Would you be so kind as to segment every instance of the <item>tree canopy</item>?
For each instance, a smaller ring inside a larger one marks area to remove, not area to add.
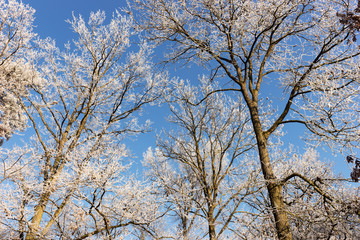
[[[360,143],[360,76],[359,61],[360,49],[356,41],[359,22],[357,2],[320,0],[263,0],[132,0],[125,10],[115,10],[109,20],[103,11],[92,12],[88,19],[75,15],[67,21],[75,35],[73,40],[60,49],[51,38],[40,39],[33,30],[34,8],[15,0],[0,0],[0,138],[6,139],[28,127],[33,134],[24,136],[27,143],[2,146],[0,150],[1,167],[0,174],[0,238],[9,239],[251,239],[358,239],[360,230],[359,189],[345,182],[358,182],[360,163],[355,155]],[[133,136],[141,137],[151,130],[151,120],[157,113],[149,114],[150,120],[143,120],[143,109],[150,109],[155,104],[169,112],[169,124],[159,131],[157,141],[145,143],[150,147],[143,155],[143,161],[134,158],[130,148],[137,143]],[[333,173],[332,164],[321,160],[317,149],[326,146],[335,154],[343,154],[352,168],[351,179],[340,177]],[[286,140],[284,126],[301,127],[306,130],[306,149],[299,149],[291,139]],[[202,70],[202,75],[186,80],[177,77],[173,67],[195,65]],[[161,63],[153,59],[154,54],[164,56]],[[131,165],[135,160],[141,168],[134,170]]]

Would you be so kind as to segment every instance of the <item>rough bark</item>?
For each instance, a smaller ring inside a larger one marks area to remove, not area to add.
[[[255,133],[261,166],[262,173],[266,182],[266,186],[268,191],[269,197],[271,203],[272,211],[274,217],[277,235],[280,240],[289,240],[293,239],[288,218],[285,207],[282,194],[282,186],[279,182],[274,173],[271,164],[267,146],[267,139],[261,125],[261,121],[259,117],[258,110],[256,102],[252,101],[245,90],[243,90],[246,101],[249,107],[251,118],[252,123]]]
[[[214,240],[218,239],[216,237],[215,224],[213,214],[213,210],[212,208],[209,212],[208,228],[209,230],[209,238],[210,240]]]

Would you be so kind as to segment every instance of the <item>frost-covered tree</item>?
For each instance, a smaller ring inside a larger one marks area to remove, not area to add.
[[[266,0],[262,1],[240,0],[134,0],[130,6],[138,10],[133,12],[139,19],[140,25],[147,30],[149,39],[159,42],[166,42],[171,48],[167,55],[167,61],[203,64],[213,70],[214,78],[223,84],[213,92],[226,91],[234,91],[242,96],[241,101],[248,109],[257,145],[259,162],[266,183],[267,191],[277,235],[279,239],[293,239],[291,226],[283,192],[283,183],[289,176],[283,178],[274,171],[272,159],[269,154],[269,143],[280,126],[291,124],[301,126],[308,131],[307,139],[314,144],[327,143],[332,149],[350,150],[354,147],[358,147],[360,130],[359,67],[359,47],[354,44],[349,44],[354,32],[350,25],[343,24],[338,14],[356,7],[357,3],[349,1],[309,0],[294,1],[286,0]]]
[[[23,130],[26,125],[26,117],[23,112],[14,92],[19,95],[24,95],[28,94],[27,87],[37,84],[40,84],[40,80],[33,68],[25,59],[27,54],[31,54],[29,50],[31,42],[35,35],[32,30],[34,9],[20,2],[13,0],[6,1],[2,0],[0,2],[0,133],[1,141],[8,138],[13,134],[15,130]]]
[[[45,85],[32,87],[33,94],[24,96],[18,93],[16,97],[29,118],[35,133],[27,145],[8,150],[2,149],[4,167],[0,171],[7,169],[6,178],[1,184],[0,215],[0,230],[2,238],[31,239],[113,239],[121,234],[125,236],[131,231],[125,226],[134,226],[146,224],[156,218],[156,202],[149,194],[150,188],[132,178],[128,172],[130,155],[122,140],[128,136],[146,131],[149,123],[140,124],[137,119],[137,115],[144,105],[155,102],[165,89],[166,76],[154,73],[150,61],[151,47],[144,42],[134,46],[132,42],[138,33],[131,18],[122,16],[119,12],[115,12],[109,23],[105,24],[105,12],[91,13],[87,23],[80,17],[74,17],[69,23],[78,37],[72,44],[67,44],[63,52],[56,48],[52,40],[38,40],[39,50],[33,60],[37,62],[37,68],[40,76],[47,81]]]
[[[321,161],[318,153],[312,148],[307,149],[302,155],[293,147],[286,149],[281,144],[277,143],[271,147],[270,153],[273,160],[274,171],[282,180],[284,200],[289,215],[289,219],[294,239],[358,239],[360,230],[359,189],[346,183],[349,179],[341,179],[333,174],[332,164],[326,161]],[[264,186],[263,190],[256,193],[249,199],[253,215],[238,219],[236,221],[234,232],[236,236],[242,239],[272,239],[276,238],[276,229],[271,211],[271,204],[266,195],[266,189]]]
[[[213,94],[199,104],[193,105],[216,88],[207,84],[207,79],[203,78],[203,85],[195,87],[183,82],[176,82],[176,89],[169,98],[171,114],[169,121],[176,125],[172,130],[159,136],[158,147],[154,150],[150,148],[144,156],[147,167],[147,176],[153,181],[159,199],[164,203],[162,207],[169,218],[164,223],[165,228],[175,221],[177,225],[169,235],[176,239],[223,239],[229,235],[229,228],[233,227],[235,217],[241,218],[242,212],[248,207],[246,203],[247,199],[262,186],[257,180],[259,172],[254,162],[247,158],[246,153],[252,150],[254,145],[249,116],[239,103],[237,96],[233,96],[236,100],[222,93]]]

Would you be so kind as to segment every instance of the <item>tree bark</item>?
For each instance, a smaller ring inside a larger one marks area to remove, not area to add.
[[[38,231],[46,206],[47,203],[50,197],[50,192],[47,192],[43,194],[38,204],[38,205],[35,206],[34,211],[34,215],[31,224],[31,226],[29,226],[29,231],[26,235],[26,236],[25,240],[35,240],[36,238],[36,232]]]
[[[279,240],[291,240],[293,239],[288,218],[283,200],[282,191],[282,186],[279,182],[274,173],[270,162],[270,158],[268,152],[267,143],[267,139],[262,128],[260,118],[259,118],[257,106],[253,103],[249,106],[251,118],[256,138],[261,166],[262,172],[265,179],[270,201],[271,203],[272,211],[275,221],[276,230]]]
[[[215,225],[213,215],[213,209],[210,209],[209,214],[208,224],[209,234],[209,240],[214,240],[218,239],[216,237]]]

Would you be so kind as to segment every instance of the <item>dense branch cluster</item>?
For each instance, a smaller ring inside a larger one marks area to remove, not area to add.
[[[2,0],[0,2],[0,133],[1,143],[4,139],[8,139],[16,130],[23,130],[26,125],[26,117],[17,99],[17,95],[27,95],[27,87],[40,84],[40,80],[34,69],[25,59],[31,58],[31,51],[28,50],[35,35],[32,31],[33,17],[34,11],[31,7],[13,0],[8,1]]]
[[[358,3],[357,7],[354,11],[346,10],[347,11],[337,13],[338,18],[339,16],[340,23],[348,27],[352,36],[352,41],[355,42],[356,42],[357,38],[356,37],[356,32],[360,31],[360,1],[358,1]]]
[[[103,11],[91,12],[88,21],[75,14],[68,22],[76,37],[62,48],[58,48],[52,39],[36,39],[32,28],[34,8],[15,0],[0,0],[0,137],[3,141],[19,131],[30,129],[17,144],[6,143],[0,149],[0,239],[40,239],[214,239],[360,239],[360,225],[359,190],[356,184],[360,177],[360,161],[356,156],[360,144],[360,51],[355,36],[360,29],[359,6],[352,12],[354,1],[311,0],[132,0],[126,12],[115,11],[109,20]],[[156,141],[146,143],[143,161],[136,160],[130,148],[139,142],[133,140],[150,131],[151,120],[146,120],[145,109],[151,111],[156,104],[169,114],[169,122],[159,134]],[[332,164],[321,159],[316,147],[323,147],[334,153],[348,155],[347,162],[352,166],[351,179],[344,179],[334,174]],[[186,80],[168,77],[176,74],[170,63],[202,69],[202,75]],[[300,135],[307,141],[306,149],[301,149],[295,137],[284,137],[289,127],[297,126],[306,133]],[[164,55],[164,68],[158,68],[152,61],[153,52]]]

